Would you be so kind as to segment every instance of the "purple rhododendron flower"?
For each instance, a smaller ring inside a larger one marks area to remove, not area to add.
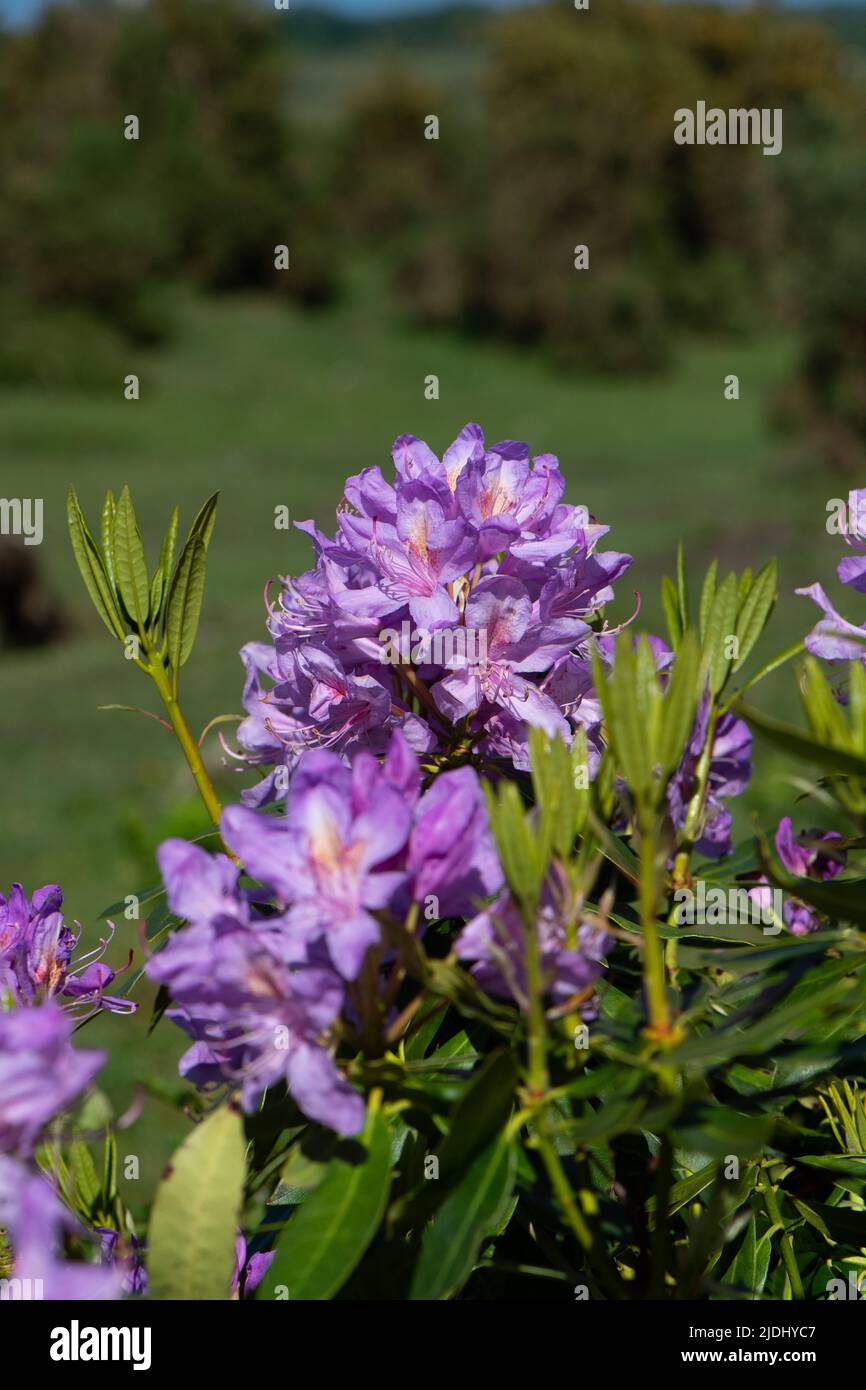
[[[101,941],[99,948],[74,964],[73,954],[80,938],[81,928],[75,931],[67,925],[61,912],[62,893],[58,885],[48,885],[35,891],[29,901],[20,884],[13,884],[8,899],[0,893],[0,999],[5,991],[18,1003],[30,1005],[46,997],[64,998],[75,1002],[69,1005],[131,1013],[138,1007],[131,1001],[106,995],[105,991],[117,974],[98,958],[111,940]]]
[[[575,914],[566,911],[559,893],[548,883],[543,894],[537,925],[544,993],[558,1006],[571,1001],[587,1021],[596,1015],[592,989],[603,972],[605,955],[613,940],[600,926],[584,921],[568,926]],[[505,892],[467,924],[456,941],[457,956],[471,963],[471,973],[486,992],[497,997],[513,998],[525,1012],[528,1008],[524,929],[520,913],[509,893]]]
[[[297,763],[285,805],[275,814],[236,805],[224,810],[221,829],[226,843],[262,888],[245,892],[239,886],[239,868],[226,856],[212,856],[182,840],[169,840],[157,854],[172,910],[188,922],[147,965],[148,975],[168,988],[174,1005],[169,1014],[194,1041],[180,1063],[181,1073],[199,1085],[240,1085],[245,1106],[250,1109],[264,1090],[282,1079],[306,1115],[343,1133],[358,1133],[364,1122],[364,1103],[333,1061],[327,1038],[341,1011],[355,1019],[346,984],[358,977],[371,947],[382,949],[377,965],[389,955],[378,913],[392,913],[402,919],[413,902],[435,907],[434,917],[465,916],[501,887],[503,878],[476,772],[465,766],[441,773],[422,795],[419,762],[403,733],[395,731],[381,762],[368,750],[357,751],[350,765],[328,750],[308,750]]]
[[[535,725],[570,740],[573,728],[595,716],[590,743],[600,743],[600,714],[585,694],[594,626],[632,557],[596,549],[608,529],[592,520],[586,508],[563,503],[564,479],[553,455],[530,456],[528,445],[509,440],[487,449],[481,429],[470,423],[439,459],[424,442],[405,434],[393,444],[394,483],[375,466],[347,479],[333,539],[309,522],[298,523],[316,548],[316,568],[283,583],[279,603],[268,611],[273,646],[253,642],[241,652],[247,672],[239,743],[249,764],[273,770],[241,799],[249,806],[281,799],[290,772],[305,748],[331,749],[348,758],[361,748],[382,756],[393,731],[399,729],[416,753],[436,754],[449,744],[455,723],[471,737],[480,754],[528,768],[527,727]],[[394,637],[405,630],[411,638],[408,651]],[[428,698],[420,698],[417,681],[422,681]]]
[[[702,833],[694,848],[708,858],[719,858],[732,853],[731,828],[732,816],[725,802],[745,791],[751,776],[752,735],[746,723],[729,712],[720,716],[714,727]],[[696,785],[696,769],[707,738],[710,702],[707,691],[699,706],[692,731],[681,762],[668,787],[668,803],[671,817],[676,828],[681,829],[685,823],[689,804]]]
[[[477,775],[468,767],[442,773],[419,800],[420,773],[416,758],[402,733],[396,731],[381,765],[369,751],[359,751],[349,767],[332,751],[308,751],[298,764],[283,814],[272,816],[240,806],[226,808],[221,821],[225,841],[253,876],[272,889],[285,911],[284,932],[293,943],[325,943],[330,960],[343,979],[356,979],[369,948],[381,942],[381,926],[374,913],[435,894],[439,902],[438,916],[466,915],[502,884],[502,874],[490,833]]]
[[[839,614],[819,583],[797,589],[797,594],[811,599],[825,614],[805,638],[806,649],[813,655],[833,662],[856,660],[866,663],[866,626],[854,625]],[[866,593],[866,489],[856,489],[849,492],[847,508],[841,526],[841,532],[847,544],[858,553],[840,560],[837,569],[838,577],[843,584],[852,587],[860,593]]]
[[[842,559],[837,566],[838,577],[843,584],[853,587],[859,592],[866,593],[866,489],[854,489],[849,491],[846,517],[842,533],[847,544],[858,553]]]
[[[276,1251],[258,1252],[248,1256],[247,1242],[240,1229],[236,1235],[235,1252],[235,1263],[231,1285],[231,1295],[237,1298],[243,1281],[243,1296],[247,1297],[254,1292],[263,1279],[275,1256]]]
[[[241,1086],[244,1106],[252,1110],[264,1090],[282,1080],[308,1117],[351,1135],[363,1128],[364,1101],[342,1076],[321,1038],[338,1015],[343,1001],[343,984],[325,959],[312,956],[304,939],[288,929],[286,918],[256,916],[249,898],[238,888],[238,869],[224,856],[213,857],[184,841],[170,840],[161,845],[158,856],[171,907],[191,924],[174,934],[162,951],[147,963],[148,976],[169,987],[175,1006],[168,1013],[194,1041],[180,1063],[181,1073],[200,1086],[228,1084]]]
[[[805,647],[811,654],[830,661],[843,661],[858,660],[866,663],[866,627],[858,627],[845,619],[836,611],[820,584],[816,583],[808,587],[797,589],[795,593],[812,599],[825,615],[805,637]]]
[[[780,820],[775,837],[775,847],[781,861],[788,872],[797,877],[827,882],[836,877],[846,865],[847,853],[840,847],[842,838],[837,832],[814,830],[803,831],[795,837],[790,816]],[[821,924],[822,916],[818,910],[794,897],[786,896],[783,906],[784,921],[793,934],[805,935],[817,929]],[[772,908],[772,891],[764,878],[748,892],[762,908]]]
[[[94,1227],[95,1233],[100,1237],[101,1263],[115,1270],[120,1278],[120,1285],[122,1293],[130,1295],[147,1295],[149,1285],[141,1244],[134,1236],[129,1239],[131,1247],[127,1253],[122,1253],[120,1235],[116,1230],[105,1227]]]
[[[32,1152],[45,1126],[60,1112],[66,1108],[93,1079],[106,1058],[102,1051],[73,1049],[71,1044],[72,1022],[52,999],[32,1008],[14,1008],[8,1012],[0,1012],[0,1151],[25,1155]]]
[[[44,1176],[31,1171],[7,1157],[0,1155],[0,1224],[9,1232],[13,1254],[13,1275],[16,1280],[30,1281],[30,1296],[53,1301],[105,1301],[119,1298],[122,1292],[123,1276],[121,1268],[63,1259],[63,1235],[65,1231],[77,1232],[79,1227]]]

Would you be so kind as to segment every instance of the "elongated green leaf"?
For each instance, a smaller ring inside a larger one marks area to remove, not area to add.
[[[681,1207],[692,1201],[714,1182],[718,1173],[718,1163],[710,1162],[685,1178],[674,1183],[670,1188],[667,1195],[667,1219],[674,1215]],[[651,1195],[647,1203],[647,1208],[651,1215],[651,1227],[656,1225],[657,1198]]]
[[[190,655],[194,644],[203,600],[206,565],[206,546],[200,537],[193,537],[185,544],[171,588],[167,613],[168,654],[174,673],[178,672]]]
[[[391,1181],[391,1135],[382,1111],[371,1109],[359,1146],[358,1163],[335,1157],[330,1162],[325,1176],[290,1219],[277,1244],[275,1257],[256,1295],[261,1299],[275,1298],[285,1290],[290,1300],[327,1300],[337,1293],[356,1267],[375,1234],[384,1213]]]
[[[114,561],[116,573],[116,583],[127,611],[142,632],[146,630],[149,610],[149,577],[142,539],[128,487],[124,486],[118,501],[114,521]]]
[[[183,1300],[228,1300],[234,1266],[236,1232],[242,1199],[245,1170],[245,1144],[241,1115],[233,1105],[223,1105],[197,1126],[176,1151],[155,1196],[148,1236],[150,1293],[153,1298]]]
[[[685,634],[677,652],[673,672],[664,702],[664,710],[658,758],[665,780],[677,765],[692,727],[700,693],[698,681],[700,661],[700,654],[694,632],[690,629]]]
[[[125,640],[126,635],[102,556],[86,524],[74,487],[70,486],[68,495],[67,516],[71,542],[76,561],[88,592],[96,610],[109,631],[121,641]]]
[[[503,1050],[490,1057],[474,1077],[454,1111],[448,1133],[438,1150],[440,1177],[439,1182],[449,1187],[457,1181],[467,1166],[482,1149],[486,1148],[503,1129],[510,1116],[517,1077],[514,1059],[511,1053]]]
[[[750,726],[776,746],[793,755],[834,772],[845,773],[866,780],[866,759],[854,753],[828,747],[796,727],[779,721],[738,700],[733,707],[738,714],[748,722]]]
[[[813,656],[807,655],[804,665],[804,679],[802,683],[802,698],[812,735],[821,742],[846,751],[852,741],[847,720],[819,664]]]
[[[93,1160],[87,1145],[81,1141],[75,1141],[70,1144],[69,1153],[69,1169],[74,1188],[76,1205],[85,1216],[93,1212],[101,1194],[101,1186]]]
[[[675,584],[668,576],[663,576],[662,581],[662,604],[671,644],[676,650],[682,635],[682,630],[678,593]]]
[[[635,796],[643,796],[650,787],[652,769],[637,701],[637,670],[630,635],[626,633],[617,640],[613,671],[610,676],[606,676],[597,654],[593,653],[594,679],[605,717],[607,737],[621,771]]]
[[[194,520],[189,532],[188,541],[194,537],[201,540],[206,551],[208,548],[214,527],[216,510],[219,498],[219,491],[209,497],[202,507]]]
[[[850,1177],[854,1177],[866,1182],[866,1154],[860,1155],[832,1154],[828,1155],[820,1155],[796,1156],[796,1163],[845,1175]]]
[[[726,649],[730,638],[735,637],[736,608],[737,604],[737,577],[731,572],[719,587],[707,620],[704,642],[704,653],[707,675],[712,693],[717,694],[724,686],[731,664],[731,658]]]
[[[685,631],[690,623],[684,546],[680,540],[677,550],[677,591],[680,625],[681,631]]]
[[[112,490],[108,490],[104,501],[101,519],[101,537],[102,551],[105,567],[112,587],[115,583],[114,560],[114,530],[116,511],[116,504]]]
[[[710,614],[716,596],[716,581],[718,566],[718,561],[714,558],[707,572],[702,588],[699,610],[699,632],[701,644],[704,645],[706,632]]]
[[[777,592],[777,563],[772,559],[757,575],[741,606],[736,622],[736,635],[738,642],[738,654],[731,669],[736,672],[745,662],[764,629],[776,600]]]
[[[732,1285],[745,1292],[754,1293],[757,1276],[757,1248],[756,1219],[753,1212],[748,1221],[742,1242],[736,1257],[722,1282]]]
[[[152,579],[150,594],[150,614],[151,624],[155,625],[159,620],[172,572],[179,520],[179,510],[175,507],[165,536],[162,544],[159,563]]]
[[[472,1271],[482,1241],[500,1222],[510,1200],[516,1171],[516,1156],[513,1144],[502,1138],[481,1153],[470,1166],[462,1180],[440,1208],[425,1235],[410,1294],[411,1300],[431,1300],[446,1299],[459,1290]]]

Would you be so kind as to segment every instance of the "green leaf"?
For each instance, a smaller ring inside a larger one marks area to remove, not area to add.
[[[593,651],[594,680],[605,716],[608,739],[620,769],[636,799],[644,796],[650,788],[652,767],[640,710],[638,706],[637,663],[632,648],[630,634],[626,633],[617,640],[613,672],[606,676],[597,653]]]
[[[135,622],[142,633],[146,630],[149,612],[150,590],[148,572],[142,539],[128,487],[124,486],[117,504],[113,527],[114,543],[113,555],[116,572],[116,583],[128,614]]]
[[[194,537],[201,540],[206,551],[208,548],[214,527],[216,510],[219,498],[219,491],[210,496],[200,509],[190,529],[188,541]]]
[[[685,563],[684,545],[680,541],[677,550],[677,591],[680,625],[681,631],[685,631],[689,625],[689,615],[688,594]]]
[[[734,710],[771,743],[796,757],[808,761],[832,771],[866,779],[866,759],[854,753],[830,747],[793,726],[775,719],[738,700],[733,706]]]
[[[106,570],[111,584],[115,585],[114,558],[114,530],[116,511],[116,505],[113,492],[108,490],[104,501],[101,518],[101,534],[102,552]]]
[[[737,617],[735,631],[739,646],[739,651],[731,669],[736,672],[745,662],[764,629],[771,613],[777,597],[777,566],[775,558],[760,570],[747,594]]]
[[[866,1154],[860,1156],[828,1154],[830,1155],[814,1155],[796,1156],[795,1162],[816,1168],[834,1172],[866,1181]]]
[[[179,510],[175,508],[162,544],[159,563],[153,577],[150,594],[150,608],[151,624],[155,625],[159,620],[172,571],[179,520]]]
[[[203,600],[206,564],[206,546],[201,538],[193,536],[187,542],[182,553],[171,587],[167,613],[168,654],[175,676],[191,654],[197,630]]]
[[[241,1115],[233,1104],[223,1105],[195,1128],[176,1151],[157,1190],[148,1231],[150,1295],[156,1299],[179,1300],[228,1300],[234,1266],[236,1230],[242,1202],[245,1171],[245,1142]]]
[[[683,637],[676,655],[673,671],[664,702],[663,719],[658,758],[665,781],[678,763],[692,726],[700,692],[698,683],[700,654],[694,633],[690,628]]]
[[[502,1050],[492,1055],[473,1078],[454,1110],[448,1133],[438,1149],[440,1183],[450,1188],[482,1149],[486,1148],[503,1129],[510,1116],[517,1077],[514,1059],[509,1051]]]
[[[89,1216],[95,1209],[101,1195],[101,1186],[91,1154],[86,1144],[82,1141],[73,1141],[69,1148],[69,1169],[77,1207],[85,1216]]]
[[[725,579],[716,594],[707,620],[704,641],[704,657],[709,684],[712,694],[718,694],[724,686],[731,664],[731,658],[725,650],[729,638],[735,636],[737,597],[737,578],[731,571]]]
[[[375,1234],[385,1210],[391,1179],[391,1137],[386,1119],[378,1109],[370,1108],[356,1163],[340,1157],[332,1158],[324,1177],[289,1220],[277,1244],[275,1257],[256,1295],[261,1299],[273,1298],[279,1288],[285,1287],[291,1300],[328,1300],[336,1294],[357,1266]]]
[[[756,1218],[753,1212],[748,1221],[742,1243],[736,1257],[724,1278],[723,1283],[736,1286],[739,1290],[754,1293],[757,1279],[757,1255]]]
[[[410,1292],[411,1300],[431,1300],[446,1299],[459,1290],[473,1269],[482,1240],[496,1228],[509,1204],[515,1180],[516,1156],[514,1145],[502,1137],[474,1160],[462,1180],[442,1205],[425,1233]]]
[[[714,558],[708,570],[703,584],[699,608],[699,632],[701,644],[704,644],[707,627],[716,592],[716,581],[718,566],[718,561]]]
[[[96,610],[109,631],[121,641],[125,640],[126,634],[102,556],[86,524],[74,487],[70,486],[67,507],[68,526],[74,555],[86,587]]]
[[[663,610],[672,647],[676,650],[682,635],[682,629],[678,594],[676,586],[668,576],[663,576],[661,593]]]

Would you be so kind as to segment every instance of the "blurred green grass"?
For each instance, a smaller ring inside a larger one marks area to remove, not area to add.
[[[140,716],[98,710],[105,703],[157,706],[145,678],[127,661],[90,609],[65,536],[65,491],[73,481],[94,524],[105,489],[129,483],[152,558],[175,501],[186,523],[211,490],[222,492],[198,646],[183,676],[183,700],[194,731],[218,714],[240,710],[240,645],[264,635],[262,593],[267,578],[307,568],[311,552],[306,537],[274,528],[274,507],[287,504],[295,520],[313,516],[330,530],[345,475],[377,462],[387,468],[392,438],[404,431],[423,436],[440,452],[468,419],[480,421],[490,441],[513,436],[559,456],[568,479],[568,495],[612,527],[607,543],[636,557],[613,611],[625,617],[642,593],[642,624],[661,631],[658,581],[684,537],[694,586],[716,552],[724,565],[758,565],[779,555],[781,600],[762,654],[778,651],[812,625],[813,610],[791,592],[798,584],[832,580],[839,543],[825,532],[826,500],[844,488],[769,430],[768,406],[790,367],[795,340],[772,336],[734,344],[684,343],[671,374],[623,379],[562,375],[526,351],[406,327],[391,315],[374,275],[360,274],[343,306],[308,316],[264,298],[183,301],[176,342],[159,356],[123,356],[111,393],[17,391],[0,396],[3,491],[8,496],[41,496],[45,505],[45,538],[40,554],[49,584],[71,612],[75,630],[63,644],[24,654],[3,652],[0,733],[7,809],[0,846],[0,886],[19,879],[28,890],[50,880],[63,884],[69,915],[80,919],[93,940],[100,910],[156,879],[153,848],[168,833],[190,834],[205,826],[185,766],[168,732]],[[106,1084],[121,1109],[128,1103],[134,1077],[157,1072],[170,1079],[183,1040],[165,1022],[145,1044],[146,1006],[138,1021],[108,1020],[89,1025],[85,1036],[112,1049]],[[149,1101],[129,1140],[145,1151],[145,1183],[152,1181],[184,1122],[157,1101]],[[206,750],[223,798],[236,797],[241,785],[211,734]],[[794,678],[785,671],[770,682],[764,703],[790,708]],[[120,918],[112,960],[139,949],[137,924]],[[124,401],[122,379],[133,370],[141,376],[141,400]],[[782,770],[763,759],[772,777],[759,802],[771,806]],[[739,374],[741,400],[724,401],[723,378]],[[423,381],[432,372],[440,378],[440,400],[426,401]]]

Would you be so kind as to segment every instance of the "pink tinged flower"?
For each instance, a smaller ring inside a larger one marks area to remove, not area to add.
[[[861,553],[842,559],[837,568],[837,573],[841,582],[862,593],[866,592],[866,489],[849,490],[846,524],[843,534],[847,544]]]
[[[100,1051],[74,1049],[71,1044],[72,1022],[52,999],[33,1007],[18,1007],[0,1015],[0,1149],[10,1153],[29,1154],[39,1140],[43,1130],[56,1115],[68,1108],[93,1079],[103,1064],[106,1055]]]
[[[603,972],[605,956],[613,941],[601,928],[585,921],[570,929],[548,886],[536,922],[543,992],[552,1003],[563,1004],[573,999],[583,1018],[592,1018],[596,1014],[591,990]],[[456,947],[460,958],[471,963],[471,972],[483,990],[495,996],[513,998],[525,1012],[529,1007],[525,931],[519,911],[508,893],[503,893],[493,904],[467,923],[457,940]]]
[[[72,999],[71,1009],[80,1003],[94,1009],[105,1008],[115,1012],[134,1013],[137,1004],[105,993],[117,973],[99,960],[114,934],[113,924],[109,922],[110,934],[94,951],[73,961],[73,955],[81,934],[81,928],[74,930],[67,925],[61,912],[62,893],[56,884],[35,891],[29,901],[19,883],[12,887],[8,901],[0,894],[0,996],[5,990],[16,1002],[29,1006],[49,997]]]
[[[466,627],[478,635],[472,651],[485,653],[480,660],[467,663],[464,657],[458,658],[462,668],[447,675],[434,686],[436,704],[453,723],[475,712],[485,703],[500,707],[525,723],[543,728],[551,736],[558,733],[567,738],[569,726],[554,702],[521,673],[543,671],[570,649],[574,629],[568,626],[565,636],[532,624],[533,606],[525,587],[515,579],[497,576],[482,581],[474,589],[466,605],[465,618]]]
[[[795,593],[812,599],[825,615],[805,638],[806,649],[814,655],[827,660],[838,661],[857,660],[866,661],[866,629],[858,627],[841,617],[832,605],[820,584],[816,583],[808,587],[797,589]]]
[[[68,1260],[63,1257],[63,1235],[65,1231],[78,1231],[78,1226],[43,1175],[33,1173],[0,1154],[0,1222],[10,1233],[13,1256],[13,1278],[30,1282],[31,1288],[39,1288],[37,1296],[45,1300],[75,1303],[82,1301],[106,1301],[119,1298],[123,1292],[124,1272],[122,1267]]]
[[[480,784],[475,771],[467,767],[440,774],[417,804],[409,845],[408,868],[412,878],[412,893],[416,901],[423,902],[430,894],[436,898],[439,917],[464,916],[478,909],[480,902],[502,886],[503,874],[490,830]]]
[[[377,526],[373,528],[372,551],[381,575],[379,587],[393,602],[407,602],[414,622],[424,630],[458,622],[458,608],[446,586],[474,565],[476,557],[476,539],[462,520],[447,520],[434,491],[424,483],[413,483],[402,486],[398,500],[396,527],[385,532]]]
[[[352,805],[352,775],[334,754],[322,752],[302,758],[283,818],[268,818],[240,807],[228,807],[221,821],[226,842],[240,857],[251,874],[274,889],[284,903],[291,903],[290,924],[308,939],[325,938],[333,964],[344,978],[356,978],[368,948],[380,940],[380,928],[372,912],[385,907],[404,880],[404,873],[384,866],[407,842],[411,810],[397,790],[383,785],[373,807],[356,813]]]

